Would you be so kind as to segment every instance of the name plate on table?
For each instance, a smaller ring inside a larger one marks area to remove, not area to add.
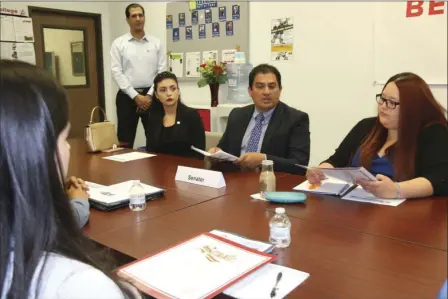
[[[221,188],[227,185],[226,184],[222,172],[201,169],[182,166],[178,166],[176,174],[175,180],[199,185],[214,188]]]

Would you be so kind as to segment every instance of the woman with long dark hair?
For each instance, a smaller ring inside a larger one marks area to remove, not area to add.
[[[400,73],[390,78],[385,85],[381,93],[375,97],[378,104],[378,116],[360,121],[349,133],[332,156],[321,164],[320,167],[332,167],[363,166],[377,176],[377,182],[361,181],[357,182],[365,189],[378,197],[387,198],[409,198],[424,197],[434,195],[448,195],[448,133],[446,112],[440,104],[436,101],[427,84],[423,79],[412,73]],[[323,178],[317,167],[307,172],[307,178],[310,183],[319,183]]]
[[[108,275],[108,271],[95,259],[92,242],[83,236],[76,221],[64,187],[64,182],[69,162],[70,148],[66,140],[70,130],[68,104],[64,90],[42,70],[23,62],[0,60],[0,67],[0,299],[52,298],[127,298],[139,296],[131,286]]]
[[[154,84],[154,100],[149,110],[146,132],[147,141],[146,146],[147,151],[189,157],[195,157],[203,159],[203,156],[192,150],[191,146],[204,150],[205,148],[205,132],[202,120],[196,110],[188,107],[181,102],[177,77],[173,73],[167,72],[162,72],[155,77]]]

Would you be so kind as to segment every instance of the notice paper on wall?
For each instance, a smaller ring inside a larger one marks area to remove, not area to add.
[[[31,18],[15,17],[14,18],[14,27],[16,39],[17,42],[34,42],[34,37],[32,20]]]
[[[34,49],[34,44],[30,43],[26,43],[4,42],[0,42],[0,59],[17,60],[27,62],[34,65],[36,64],[36,61]]]
[[[0,27],[1,33],[0,40],[3,41],[14,41],[16,40],[14,28],[14,17],[10,16],[1,15],[0,18]]]
[[[178,78],[184,77],[183,76],[183,63],[184,59],[183,57],[183,53],[171,53],[170,56],[169,62],[170,72],[174,73]]]
[[[205,63],[208,61],[214,61],[216,64],[218,61],[218,52],[217,50],[214,50],[210,51],[204,51],[203,53],[203,57],[202,62]]]
[[[200,77],[199,66],[200,68],[200,52],[187,52],[186,55],[186,77]]]
[[[234,49],[228,49],[226,50],[222,50],[221,62],[226,63],[231,63],[235,62],[235,56],[236,50]]]
[[[272,19],[271,24],[271,59],[274,61],[287,61],[293,59],[293,39],[294,41],[293,27],[294,27],[292,18],[288,17],[289,18]]]

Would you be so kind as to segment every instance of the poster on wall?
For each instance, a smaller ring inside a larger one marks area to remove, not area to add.
[[[34,36],[32,20],[31,18],[15,17],[14,18],[14,28],[16,37],[16,41],[21,42],[34,42]]]
[[[179,41],[179,28],[173,28],[173,41],[175,42]]]
[[[226,50],[222,50],[221,61],[221,62],[226,63],[231,63],[235,62],[235,57],[236,49],[228,49]]]
[[[447,9],[446,2],[432,1],[392,1],[388,2],[375,2],[374,29],[374,84],[382,85],[392,76],[408,69],[420,76],[429,84],[435,84],[446,85],[448,80],[447,73],[448,56],[447,41],[448,34],[447,25]]]
[[[206,9],[216,7],[218,6],[217,0],[203,0],[201,1],[189,1],[189,7],[190,11],[197,10]]]
[[[271,21],[271,60],[276,61],[284,61],[293,59],[293,41],[294,37],[293,32],[293,19],[289,17],[285,18],[273,19]]]
[[[205,23],[212,23],[212,13],[211,9],[207,9],[206,11],[205,9]]]
[[[192,34],[192,26],[189,26],[185,27],[186,36],[186,40],[191,40],[193,39]]]
[[[219,62],[218,61],[218,51],[216,50],[213,50],[209,51],[204,51],[202,55],[202,63],[206,63],[207,61],[211,61],[215,63]]]
[[[170,68],[170,72],[174,73],[178,78],[184,77],[183,76],[183,53],[171,53],[169,57],[170,57],[169,64]]]
[[[171,15],[167,15],[166,18],[166,28],[168,29],[173,28],[173,16]]]
[[[233,36],[234,34],[234,26],[233,21],[227,21],[226,24],[226,35],[229,36]]]
[[[215,37],[219,37],[220,35],[220,24],[217,22],[216,22],[212,24],[212,36]]]
[[[193,25],[197,25],[198,23],[198,19],[199,19],[198,15],[198,11],[193,11],[191,15],[191,24]]]
[[[185,13],[179,13],[179,27],[184,27],[185,25]]]
[[[206,31],[205,24],[200,24],[198,27],[199,35],[199,39],[205,39],[206,37]]]
[[[16,37],[14,27],[14,18],[11,16],[1,15],[0,18],[0,27],[1,33],[0,40],[3,41],[15,41]]]
[[[187,52],[186,55],[186,77],[190,77],[194,78],[196,77],[200,77],[199,66],[200,68],[200,52]]]
[[[22,16],[29,16],[28,11],[28,7],[27,3],[23,2],[13,1],[6,2],[1,0],[0,5],[0,13],[3,14],[13,15]]]
[[[240,18],[240,6],[238,5],[233,5],[232,8],[232,19],[235,20],[239,20]]]
[[[223,7],[219,7],[219,21],[226,21],[226,8],[224,5]]]

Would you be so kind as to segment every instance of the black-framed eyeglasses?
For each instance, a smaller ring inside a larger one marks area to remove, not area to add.
[[[400,105],[400,103],[396,101],[384,98],[382,94],[377,94],[376,97],[376,101],[379,105],[383,105],[381,104],[386,103],[386,106],[391,109],[395,109],[396,107],[396,106]]]

